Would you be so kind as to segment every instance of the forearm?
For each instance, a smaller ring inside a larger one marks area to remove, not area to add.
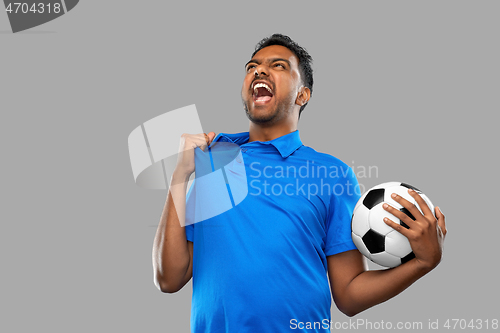
[[[189,279],[190,259],[189,249],[184,227],[185,223],[185,203],[188,177],[184,175],[180,175],[174,174],[171,179],[171,183],[154,241],[153,250],[153,265],[155,277],[155,282],[162,291],[169,292],[174,292],[181,288]]]
[[[384,302],[399,294],[424,275],[429,272],[429,269],[421,266],[417,260],[413,260],[394,268],[382,270],[365,271],[354,278],[348,285],[339,301],[339,308],[343,306],[343,312],[351,316],[361,312],[371,307]]]

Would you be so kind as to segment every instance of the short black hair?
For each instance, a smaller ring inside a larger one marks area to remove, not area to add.
[[[303,83],[306,87],[310,89],[310,93],[312,97],[313,85],[313,76],[312,63],[313,59],[306,50],[295,42],[289,37],[285,35],[281,34],[274,34],[269,37],[264,38],[256,45],[255,50],[251,57],[253,57],[257,52],[266,47],[274,45],[278,45],[283,46],[287,48],[294,53],[294,55],[298,58],[299,66],[299,70]],[[300,107],[299,116],[300,119],[300,115],[307,104],[307,103]]]

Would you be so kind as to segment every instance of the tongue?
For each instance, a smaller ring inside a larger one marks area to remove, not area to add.
[[[271,96],[259,96],[254,100],[261,102],[266,102],[270,100],[271,100]]]

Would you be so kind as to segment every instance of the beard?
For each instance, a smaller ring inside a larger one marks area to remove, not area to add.
[[[257,124],[264,125],[271,125],[277,122],[281,119],[287,116],[288,113],[292,110],[293,104],[292,100],[288,101],[284,101],[280,102],[277,106],[268,113],[260,112],[258,108],[254,108],[252,113],[249,110],[248,103],[242,97],[243,106],[248,119],[252,122]]]
[[[243,106],[244,104],[244,109],[248,119],[252,122],[254,123],[263,124],[268,123],[272,123],[272,120],[276,118],[279,112],[278,108],[267,114],[256,114],[254,111],[253,115],[249,110],[248,106],[244,101]]]

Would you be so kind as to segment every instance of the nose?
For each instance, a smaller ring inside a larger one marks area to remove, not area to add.
[[[267,67],[265,65],[261,64],[257,66],[256,66],[254,74],[256,77],[261,76],[267,76]]]

